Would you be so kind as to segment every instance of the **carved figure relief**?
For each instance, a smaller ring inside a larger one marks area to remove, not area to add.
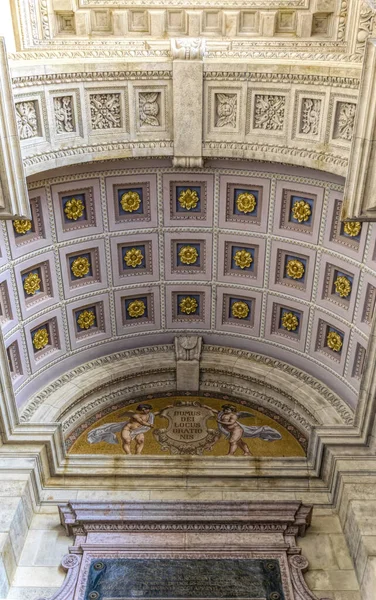
[[[120,112],[121,108],[120,99],[120,94],[116,93],[108,93],[104,94],[96,94],[90,95],[90,101],[91,123],[93,129],[112,129],[121,127],[121,116]]]
[[[320,117],[321,107],[321,99],[303,98],[302,104],[302,108],[300,129],[300,133],[308,134],[313,135],[317,135],[319,130]]]
[[[55,97],[53,101],[55,119],[55,123],[56,129],[57,134],[70,133],[74,131],[73,112],[73,107],[72,96],[64,96],[60,97]]]
[[[336,114],[336,120],[335,124],[334,137],[348,141],[352,139],[354,129],[356,109],[356,105],[353,103],[342,102],[338,102]]]
[[[247,404],[234,403],[224,399],[186,395],[182,396],[149,399],[145,402],[132,404],[109,414],[90,426],[86,432],[82,433],[82,428],[78,429],[77,437],[70,450],[73,454],[154,454],[161,455],[165,453],[185,455],[238,455],[277,456],[281,455],[302,456],[304,452],[298,440],[301,436],[298,431],[292,431],[290,424],[278,422],[254,409],[248,410]],[[179,355],[199,357],[200,347],[196,337],[183,337],[183,344],[190,346],[185,349],[179,341]],[[192,358],[177,358],[182,361],[199,360]]]
[[[16,112],[16,116],[18,132],[19,136],[21,140],[29,139],[34,137],[38,137],[39,134],[38,129],[38,123],[36,107],[36,101],[26,101],[24,102],[20,102],[15,104]]]
[[[236,94],[227,94],[219,93],[215,95],[216,109],[216,114],[215,127],[223,127],[227,125],[232,127],[236,127],[237,96]]]
[[[160,111],[159,105],[160,99],[160,92],[146,92],[139,94],[139,111],[140,125],[143,126],[148,125],[154,127],[159,127],[161,123],[158,115]]]
[[[275,131],[283,131],[285,110],[285,96],[269,95],[256,95],[255,98],[254,124],[254,128]]]

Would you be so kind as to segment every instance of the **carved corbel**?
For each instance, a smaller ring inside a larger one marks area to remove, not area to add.
[[[202,344],[202,338],[198,336],[180,336],[175,338],[176,369],[177,377],[177,391],[192,391],[197,392],[199,389],[199,362],[201,354]]]
[[[173,166],[178,167],[193,167],[198,168],[203,166],[202,147],[203,133],[202,129],[203,113],[203,60],[205,49],[205,39],[187,38],[185,39],[171,39],[171,52],[173,59],[173,111],[174,133],[174,153]]]

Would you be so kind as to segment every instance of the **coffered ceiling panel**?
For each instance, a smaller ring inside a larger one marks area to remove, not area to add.
[[[376,297],[376,234],[371,225],[357,222],[341,223],[342,179],[312,171],[258,163],[214,163],[195,171],[170,168],[168,162],[144,161],[140,163],[121,162],[68,168],[50,174],[43,180],[36,176],[28,183],[33,219],[2,224],[2,262],[0,268],[0,314],[14,387],[21,412],[31,395],[55,378],[81,363],[120,350],[170,341],[181,331],[201,333],[205,342],[237,347],[280,358],[319,378],[354,406],[359,386]]]

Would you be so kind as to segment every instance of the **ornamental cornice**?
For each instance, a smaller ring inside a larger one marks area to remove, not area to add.
[[[141,80],[166,79],[172,79],[172,69],[156,70],[139,70],[124,70],[108,71],[86,72],[63,73],[34,75],[26,76],[14,76],[12,79],[12,85],[14,89],[32,86],[41,86],[48,85],[67,84],[81,82],[91,82],[118,81]]]
[[[349,89],[359,89],[360,83],[360,72],[358,77],[339,77],[331,75],[321,75],[317,74],[313,75],[308,73],[301,74],[295,73],[248,72],[240,71],[216,71],[210,63],[206,63],[204,70],[204,79],[209,81],[213,80],[218,81],[247,81],[255,83],[300,84],[318,86],[343,87]]]

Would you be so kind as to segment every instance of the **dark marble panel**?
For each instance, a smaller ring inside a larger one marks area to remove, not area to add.
[[[179,599],[223,599],[284,600],[279,563],[276,559],[267,560],[261,559],[140,559],[118,558],[116,559],[96,559],[91,562],[85,596],[85,600],[123,600],[135,598],[139,600],[152,598]]]

